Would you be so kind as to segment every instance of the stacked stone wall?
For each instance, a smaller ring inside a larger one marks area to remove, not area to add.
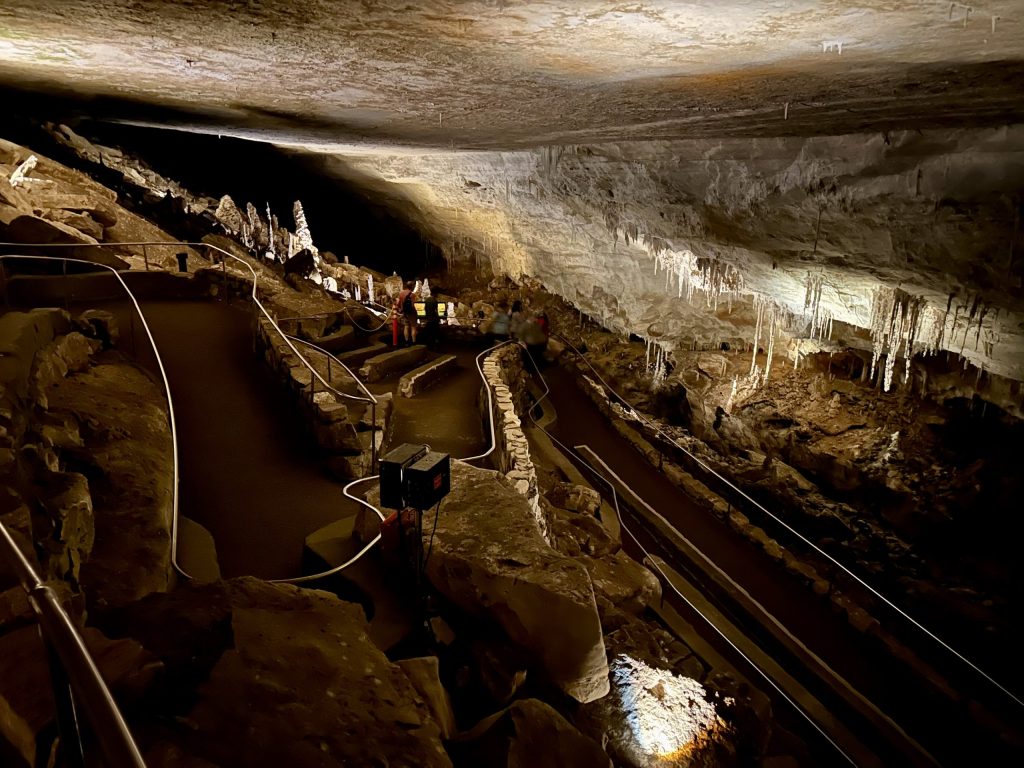
[[[369,473],[374,440],[380,450],[391,406],[390,396],[378,396],[376,422],[369,418],[371,413],[362,414],[363,404],[358,401],[345,399],[340,401],[336,395],[324,389],[268,320],[261,319],[259,325],[259,340],[267,362],[284,383],[292,403],[310,429],[318,445],[327,456],[327,469],[340,480],[362,477]],[[345,371],[335,367],[336,378],[331,384],[338,388],[354,383]]]
[[[483,361],[484,386],[491,389],[491,417],[494,421],[495,449],[492,455],[494,467],[506,477],[517,491],[527,498],[544,539],[549,541],[550,534],[545,516],[540,507],[537,473],[531,458],[527,439],[522,427],[520,415],[525,401],[526,385],[526,375],[523,368],[521,349],[518,345],[506,345],[493,352]],[[480,399],[483,416],[486,422],[487,395],[485,391]]]

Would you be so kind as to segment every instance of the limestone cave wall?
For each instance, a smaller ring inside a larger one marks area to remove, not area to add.
[[[846,345],[871,348],[878,300],[895,291],[942,331],[929,334],[935,348],[955,352],[986,372],[1024,379],[1024,311],[1019,226],[1024,159],[1024,128],[1014,126],[988,129],[912,131],[835,136],[681,140],[552,147],[506,152],[473,152],[375,149],[373,153],[336,151],[330,170],[400,212],[442,248],[450,265],[471,263],[511,278],[533,277],[608,328],[654,340],[664,349],[753,342],[759,304],[778,314],[780,338],[808,340],[832,335]],[[817,342],[792,348],[806,354],[822,347]]]

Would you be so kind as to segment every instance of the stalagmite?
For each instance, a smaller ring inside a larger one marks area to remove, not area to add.
[[[20,164],[10,175],[9,182],[13,188],[24,182],[28,175],[36,166],[38,159],[35,155],[30,155],[27,159]]]

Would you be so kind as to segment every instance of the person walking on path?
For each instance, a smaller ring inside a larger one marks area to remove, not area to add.
[[[496,306],[492,316],[489,329],[487,335],[491,345],[499,343],[508,339],[510,332],[510,319],[505,302],[499,302]]]
[[[519,339],[526,347],[532,368],[539,373],[545,362],[544,356],[547,347],[548,339],[546,316],[539,313],[522,324]]]

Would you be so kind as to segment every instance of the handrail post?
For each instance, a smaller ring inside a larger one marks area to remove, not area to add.
[[[64,291],[64,310],[69,312],[69,302],[67,282],[67,261],[62,259],[62,266],[63,280],[62,280]]]
[[[377,449],[376,432],[377,428],[376,415],[376,400],[371,401],[371,417],[372,421],[371,438],[371,461],[370,474],[374,474],[376,471],[377,457]]]
[[[40,636],[45,647],[54,700],[56,720],[62,759],[60,763],[79,768],[85,767],[85,760],[80,727],[73,694],[68,677],[55,651],[43,633],[42,626],[38,625]]]
[[[144,243],[142,247],[145,267],[145,271],[149,272],[150,266],[149,268],[148,251],[147,247]]]
[[[329,354],[327,357],[327,374],[328,382],[331,383],[332,381],[332,370],[331,357]]]
[[[5,310],[9,309],[8,283],[6,275],[5,261],[0,258],[0,283],[2,283],[3,296],[4,300],[4,306]]]

